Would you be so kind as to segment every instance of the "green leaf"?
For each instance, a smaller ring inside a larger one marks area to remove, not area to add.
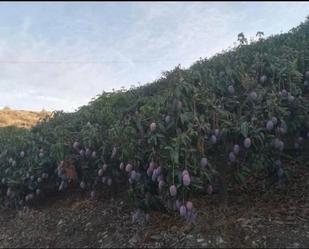
[[[245,137],[249,136],[248,135],[248,122],[244,121],[246,122],[241,123],[240,130],[241,134]]]

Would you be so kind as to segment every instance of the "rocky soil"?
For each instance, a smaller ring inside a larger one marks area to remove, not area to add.
[[[22,210],[15,210],[1,209],[0,214],[0,247],[43,247],[47,248],[62,247],[158,247],[205,247],[209,248],[246,247],[309,248],[309,176],[308,165],[297,166],[296,173],[284,190],[278,190],[274,187],[266,192],[256,188],[244,193],[234,191],[230,193],[227,207],[221,209],[216,195],[208,195],[191,198],[198,212],[197,223],[193,225],[188,223],[176,213],[151,212],[148,222],[142,225],[132,223],[132,212],[134,208],[130,206],[125,193],[113,198],[102,197],[92,200],[89,195],[78,191],[54,195]]]

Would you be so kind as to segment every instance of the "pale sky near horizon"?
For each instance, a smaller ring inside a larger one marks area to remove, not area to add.
[[[236,42],[238,33],[243,32],[247,38],[254,37],[257,31],[263,31],[266,37],[270,35],[288,31],[303,22],[309,14],[309,2],[0,2],[0,108],[7,106],[14,109],[39,110],[44,109],[51,111],[55,110],[74,111],[80,106],[88,103],[92,98],[104,91],[148,83],[160,77],[163,71],[170,70],[179,64],[186,68],[201,57],[207,58],[232,46]]]

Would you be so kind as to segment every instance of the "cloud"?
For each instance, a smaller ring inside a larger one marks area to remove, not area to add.
[[[29,32],[29,22],[27,19],[19,36],[23,40],[17,45],[12,45],[8,42],[1,40],[0,45],[0,60],[13,63],[3,63],[0,69],[0,89],[1,97],[0,104],[4,106],[7,105],[14,108],[33,109],[39,110],[44,107],[49,110],[60,109],[71,111],[75,109],[79,106],[87,103],[91,98],[104,89],[111,89],[109,84],[112,83],[111,66],[109,65],[91,63],[87,64],[83,63],[79,64],[73,62],[80,61],[89,61],[89,56],[90,52],[86,41],[77,41],[76,43],[68,44],[65,38],[58,43],[52,44],[36,39]],[[73,63],[60,63],[64,60],[68,60]],[[98,44],[94,44],[96,49],[100,49]],[[38,96],[38,92],[44,93]],[[14,63],[17,61],[25,63]],[[54,61],[56,63],[49,63]]]
[[[208,57],[232,45],[239,32],[244,32],[247,37],[254,36],[257,31],[264,31],[266,35],[288,30],[303,20],[309,10],[309,3],[246,3],[238,2],[232,3],[222,2],[210,3],[192,2],[173,2],[163,3],[156,2],[152,3],[126,3],[122,5],[110,3],[106,4],[89,3],[86,8],[80,5],[62,4],[48,8],[42,5],[30,6],[24,11],[20,8],[1,9],[0,14],[0,106],[9,106],[13,108],[39,110],[43,109],[72,111],[85,104],[93,97],[105,90],[119,89],[123,86],[128,87],[139,82],[144,83],[150,82],[159,77],[162,71],[169,70],[180,63],[186,67],[201,57]],[[12,63],[18,61],[26,63]]]

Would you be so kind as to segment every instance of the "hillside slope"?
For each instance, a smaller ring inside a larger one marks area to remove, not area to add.
[[[42,111],[42,112],[27,111],[21,110],[2,109],[1,111],[0,109],[0,127],[15,126],[21,128],[30,128],[36,125],[38,121],[44,118],[48,115],[50,115],[50,113]]]
[[[4,201],[10,205],[23,205],[51,187],[61,192],[69,188],[72,182],[86,190],[95,191],[118,191],[126,188],[137,207],[146,210],[152,208],[161,210],[165,208],[170,209],[181,204],[185,209],[183,216],[190,220],[196,217],[190,199],[192,194],[206,191],[220,193],[224,201],[230,185],[238,185],[242,189],[246,188],[252,176],[265,177],[264,190],[275,181],[281,187],[285,186],[293,171],[288,167],[288,159],[308,155],[309,121],[309,103],[307,99],[309,76],[309,19],[286,34],[277,35],[248,44],[240,36],[240,44],[232,50],[197,62],[187,69],[176,68],[163,74],[157,81],[142,87],[123,91],[104,93],[74,113],[55,112],[53,116],[35,126],[28,132],[24,132],[16,139],[11,135],[0,135],[0,175],[2,179],[1,191]],[[294,148],[291,154],[286,148]]]

